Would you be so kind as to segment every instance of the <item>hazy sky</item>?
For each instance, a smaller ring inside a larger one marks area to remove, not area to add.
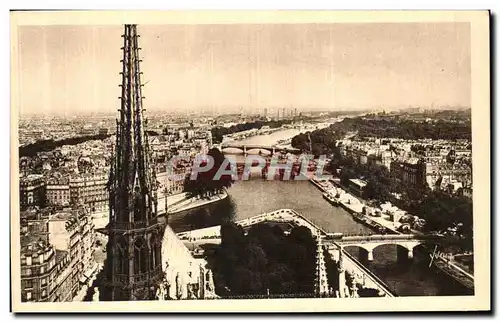
[[[145,108],[149,110],[181,110],[199,108],[223,111],[241,107],[251,108],[296,107],[300,109],[310,107],[325,109],[395,108],[410,106],[470,106],[470,32],[468,23],[404,24],[373,24],[189,25],[138,26],[143,61]],[[122,26],[26,26],[19,29],[19,49],[18,72],[20,113],[43,112],[71,113],[88,112],[112,112],[119,108],[121,58]]]

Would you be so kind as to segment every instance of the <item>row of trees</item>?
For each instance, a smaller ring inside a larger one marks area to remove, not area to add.
[[[312,132],[302,133],[292,138],[292,146],[303,151],[311,151],[314,155],[329,154],[333,152],[336,140],[342,139],[349,132],[357,133],[357,137],[385,137],[407,139],[446,139],[450,140],[463,139],[471,139],[471,127],[470,123],[460,123],[443,120],[439,120],[433,123],[421,122],[416,122],[409,120],[400,120],[387,118],[375,119],[367,119],[360,117],[354,118],[347,118],[340,122],[333,124],[326,128],[318,130]]]
[[[333,125],[346,131],[356,131],[360,137],[387,137],[413,140],[418,139],[443,139],[448,140],[467,139],[471,140],[471,124],[467,122],[460,123],[443,120],[438,120],[435,122],[417,122],[410,120],[401,120],[389,118],[371,119],[365,119],[361,117],[355,118],[347,118],[340,122]]]
[[[328,127],[311,132],[301,133],[293,137],[291,141],[291,144],[294,148],[309,152],[316,156],[324,155],[328,155],[334,153],[336,148],[336,141],[343,138],[347,132],[342,128],[337,128],[334,123]]]
[[[316,243],[309,229],[305,227],[296,227],[291,230],[290,235],[286,235],[281,227],[267,223],[263,223],[252,226],[246,235],[241,226],[231,223],[226,223],[221,226],[222,243],[213,254],[214,269],[214,276],[216,280],[217,294],[224,296],[253,295],[304,294],[314,294],[314,286],[316,255]]]
[[[40,152],[48,152],[65,145],[75,145],[83,143],[87,141],[98,140],[103,140],[111,136],[111,134],[101,134],[97,135],[83,136],[67,138],[60,140],[55,140],[51,139],[47,140],[41,140],[34,143],[19,147],[19,156],[34,157]]]

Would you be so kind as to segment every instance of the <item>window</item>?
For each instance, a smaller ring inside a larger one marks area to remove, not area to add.
[[[32,299],[32,295],[31,292],[27,292],[26,294],[26,298],[27,300],[31,300]]]
[[[147,246],[142,239],[138,239],[135,243],[134,252],[135,268],[136,272],[141,273],[143,273],[147,271],[147,266],[148,268],[147,261],[148,263],[147,252]]]
[[[30,266],[31,264],[32,266],[32,257],[30,256],[28,257],[26,257],[26,265]]]
[[[45,270],[44,267],[45,266],[40,266],[40,274],[43,274]]]
[[[46,278],[42,278],[41,281],[41,285],[44,286],[47,284],[47,279]]]
[[[48,297],[47,296],[47,292],[48,291],[44,290],[42,292],[42,296],[41,294],[42,298]]]
[[[28,289],[33,287],[33,281],[31,280],[26,280],[25,283],[25,288],[26,288]]]

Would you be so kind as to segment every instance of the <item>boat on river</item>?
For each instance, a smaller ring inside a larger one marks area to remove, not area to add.
[[[331,204],[335,206],[338,206],[339,202],[339,200],[335,197],[329,193],[323,193],[323,197]]]

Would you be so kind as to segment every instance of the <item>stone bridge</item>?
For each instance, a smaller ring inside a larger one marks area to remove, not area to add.
[[[277,145],[268,146],[264,145],[243,144],[237,141],[233,142],[227,142],[221,144],[221,151],[225,154],[261,155],[264,156],[273,155],[277,152],[284,153],[290,153],[297,154],[301,152],[300,150],[292,148],[288,148]]]
[[[373,260],[373,252],[375,248],[385,245],[398,245],[398,258],[405,258],[409,259],[413,258],[413,252],[414,248],[420,245],[439,242],[438,241],[443,238],[437,236],[406,234],[397,234],[395,235],[376,235],[354,236],[343,236],[335,240],[329,240],[327,236],[323,239],[325,244],[336,244],[340,246],[344,249],[347,247],[357,247],[361,249],[360,254],[360,259],[371,261]]]

